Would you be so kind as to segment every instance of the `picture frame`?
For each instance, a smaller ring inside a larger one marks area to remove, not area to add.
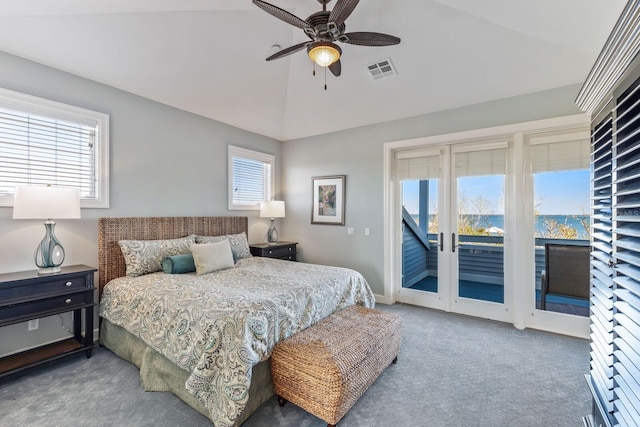
[[[336,175],[334,176],[328,176],[312,177],[312,201],[311,224],[341,225],[345,225],[345,211],[346,175]]]

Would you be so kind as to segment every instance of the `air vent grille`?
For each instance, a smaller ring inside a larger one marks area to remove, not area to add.
[[[398,74],[390,58],[385,58],[387,59],[380,60],[367,66],[367,68],[373,78],[377,80],[384,78],[395,76]]]

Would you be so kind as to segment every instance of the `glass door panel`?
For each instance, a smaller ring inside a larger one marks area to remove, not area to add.
[[[396,176],[399,187],[398,212],[401,223],[402,249],[399,261],[402,273],[401,286],[396,295],[397,301],[440,309],[449,309],[450,287],[449,253],[444,250],[441,237],[449,223],[448,212],[444,217],[441,207],[449,204],[444,198],[446,193],[444,177],[449,168],[449,148],[445,147],[429,148],[406,151],[396,153]]]
[[[505,221],[505,188],[507,141],[467,147],[453,147],[451,214],[453,227],[452,234],[452,251],[454,255],[451,265],[452,289],[452,311],[504,321],[508,316],[505,306],[505,234],[507,229]]]
[[[458,296],[461,297],[504,304],[504,175],[486,176],[462,177],[457,179],[458,223]]]
[[[402,220],[403,224],[402,255],[403,259],[402,266],[402,287],[414,290],[437,293],[438,289],[438,193],[439,178],[434,178],[427,180],[408,180],[402,181]]]

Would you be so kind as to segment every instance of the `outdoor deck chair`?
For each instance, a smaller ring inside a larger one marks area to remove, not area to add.
[[[563,244],[555,244],[547,243],[545,246],[545,269],[542,279],[540,309],[546,310],[546,298],[548,294],[584,299],[588,300],[590,297],[590,260],[589,256],[590,252],[590,246],[582,246]]]

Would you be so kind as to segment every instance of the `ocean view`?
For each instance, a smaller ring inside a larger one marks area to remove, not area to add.
[[[535,233],[537,237],[549,237],[550,235],[548,228],[549,224],[555,223],[572,228],[576,231],[578,239],[589,239],[589,234],[581,222],[582,220],[589,226],[589,219],[588,215],[537,215],[535,225]],[[496,229],[504,230],[504,215],[465,215],[471,223],[488,230],[493,227]],[[412,213],[412,217],[418,222],[418,216]]]

